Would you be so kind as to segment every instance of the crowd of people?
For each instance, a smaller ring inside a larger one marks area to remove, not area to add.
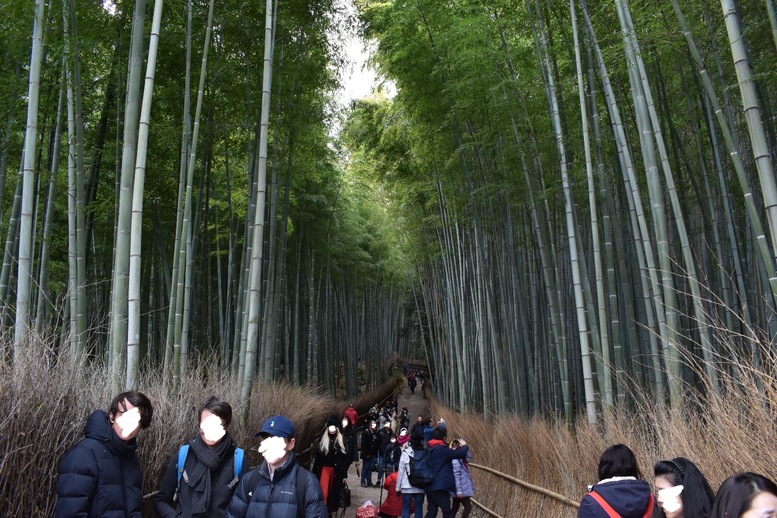
[[[396,400],[367,413],[364,430],[357,436],[358,414],[352,405],[339,419],[335,414],[328,417],[316,446],[312,472],[302,467],[295,456],[296,425],[282,414],[269,418],[255,436],[261,439],[258,450],[264,460],[257,468],[247,471],[243,452],[228,433],[233,418],[230,404],[212,396],[198,409],[199,433],[172,455],[154,498],[154,510],[159,517],[302,518],[328,518],[350,504],[344,494],[350,465],[362,463],[361,486],[383,485],[387,495],[379,510],[380,518],[415,518],[454,517],[461,508],[463,518],[470,516],[474,486],[469,470],[472,454],[465,440],[456,438],[449,442],[447,423],[419,415],[410,430],[407,408],[398,413]],[[684,457],[658,461],[654,467],[655,495],[641,474],[633,451],[619,443],[606,449],[599,460],[597,484],[590,486],[579,507],[578,518],[777,518],[777,484],[765,477],[751,472],[736,474],[723,482],[716,494],[695,463]],[[142,473],[135,453],[139,432],[151,424],[154,409],[146,395],[132,390],[116,396],[107,411],[95,410],[86,422],[85,436],[62,457],[56,487],[55,517],[141,517],[143,512]]]
[[[633,451],[623,444],[616,444],[606,449],[601,455],[598,467],[598,482],[589,488],[579,507],[577,518],[607,518],[611,517],[640,518],[777,518],[777,485],[763,475],[747,472],[731,476],[722,483],[716,496],[707,480],[695,464],[689,459],[682,457],[658,461],[654,467],[655,497],[648,482],[643,479]]]

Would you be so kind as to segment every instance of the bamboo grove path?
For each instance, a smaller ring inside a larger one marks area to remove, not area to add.
[[[381,495],[381,487],[370,487],[362,488],[360,485],[360,478],[357,474],[355,466],[352,464],[349,470],[348,484],[352,494],[352,504],[350,508],[343,510],[341,508],[339,516],[352,517],[356,515],[356,509],[366,501],[371,500],[375,505],[379,507],[381,502],[386,498],[386,490],[384,489]],[[407,386],[405,386],[399,396],[398,403],[398,407],[401,411],[402,407],[408,407],[411,426],[415,422],[418,415],[422,415],[426,416],[428,412],[428,405],[427,401],[423,396],[423,392],[420,384],[413,395]],[[377,474],[373,474],[373,482],[375,482]],[[474,512],[470,516],[477,516]]]

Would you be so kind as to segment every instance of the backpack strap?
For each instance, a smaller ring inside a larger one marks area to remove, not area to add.
[[[297,518],[305,518],[306,506],[306,494],[308,482],[307,470],[298,465],[296,483],[297,509]]]
[[[603,508],[610,518],[621,518],[620,514],[615,511],[611,506],[600,494],[595,491],[591,491],[587,494],[590,496]],[[652,501],[652,495],[651,497],[651,503]],[[652,513],[652,507],[651,510]]]
[[[180,490],[181,480],[185,470],[185,462],[190,448],[189,444],[184,444],[186,445],[181,446],[179,450],[177,465],[176,469],[177,471],[177,484],[176,491],[179,492]],[[186,481],[188,483],[188,476]]]
[[[647,510],[643,517],[644,518],[648,518],[652,517],[654,508],[655,500],[652,494],[651,493]]]
[[[236,447],[234,452],[233,471],[234,476],[228,485],[229,490],[233,490],[235,486],[239,483],[241,474],[243,470],[244,450]]]
[[[243,472],[243,463],[245,454],[243,449],[235,447],[234,456],[234,474],[235,478],[239,478]]]

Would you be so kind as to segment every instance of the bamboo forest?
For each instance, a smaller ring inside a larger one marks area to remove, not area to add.
[[[382,382],[391,357],[412,358],[428,365],[437,398],[454,409],[490,416],[555,416],[571,425],[579,417],[593,424],[606,413],[631,407],[638,392],[671,410],[690,392],[713,395],[751,372],[774,372],[777,334],[777,181],[777,13],[774,0],[450,0],[356,0],[355,6],[334,0],[135,0],[3,0],[0,4],[0,231],[4,241],[0,288],[3,363],[13,366],[34,341],[47,341],[51,359],[105,364],[113,392],[136,387],[146,372],[157,372],[175,394],[187,369],[206,358],[241,386],[244,404],[257,380],[314,386],[346,398]],[[351,60],[343,43],[346,30],[356,31],[370,50],[369,64],[379,79],[369,95],[337,103]]]

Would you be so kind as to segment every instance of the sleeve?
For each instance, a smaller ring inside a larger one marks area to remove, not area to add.
[[[227,514],[228,518],[245,518],[249,502],[247,485],[250,481],[255,470],[252,470],[245,474],[240,481],[227,509]]]
[[[582,498],[581,504],[578,510],[577,517],[580,518],[598,518],[601,516],[607,517],[607,514],[602,515],[599,511],[604,509],[590,496],[587,495]]]
[[[465,459],[469,451],[469,447],[465,445],[455,450],[448,449],[448,453],[451,459]]]
[[[174,499],[177,491],[177,455],[174,455],[171,459],[165,472],[161,480],[158,492],[154,498],[154,510],[157,516],[161,518],[175,518],[178,516],[177,505]]]
[[[323,461],[322,454],[319,448],[317,446],[313,466],[311,472],[317,477],[315,478],[320,478],[321,473],[323,466]]]
[[[328,518],[329,514],[327,508],[324,498],[321,486],[317,478],[311,473],[309,473],[305,497],[305,518]]]
[[[54,516],[58,518],[70,518],[87,517],[90,513],[92,501],[95,495],[99,473],[96,460],[89,448],[76,446],[65,454],[61,461],[56,486],[57,499]]]

